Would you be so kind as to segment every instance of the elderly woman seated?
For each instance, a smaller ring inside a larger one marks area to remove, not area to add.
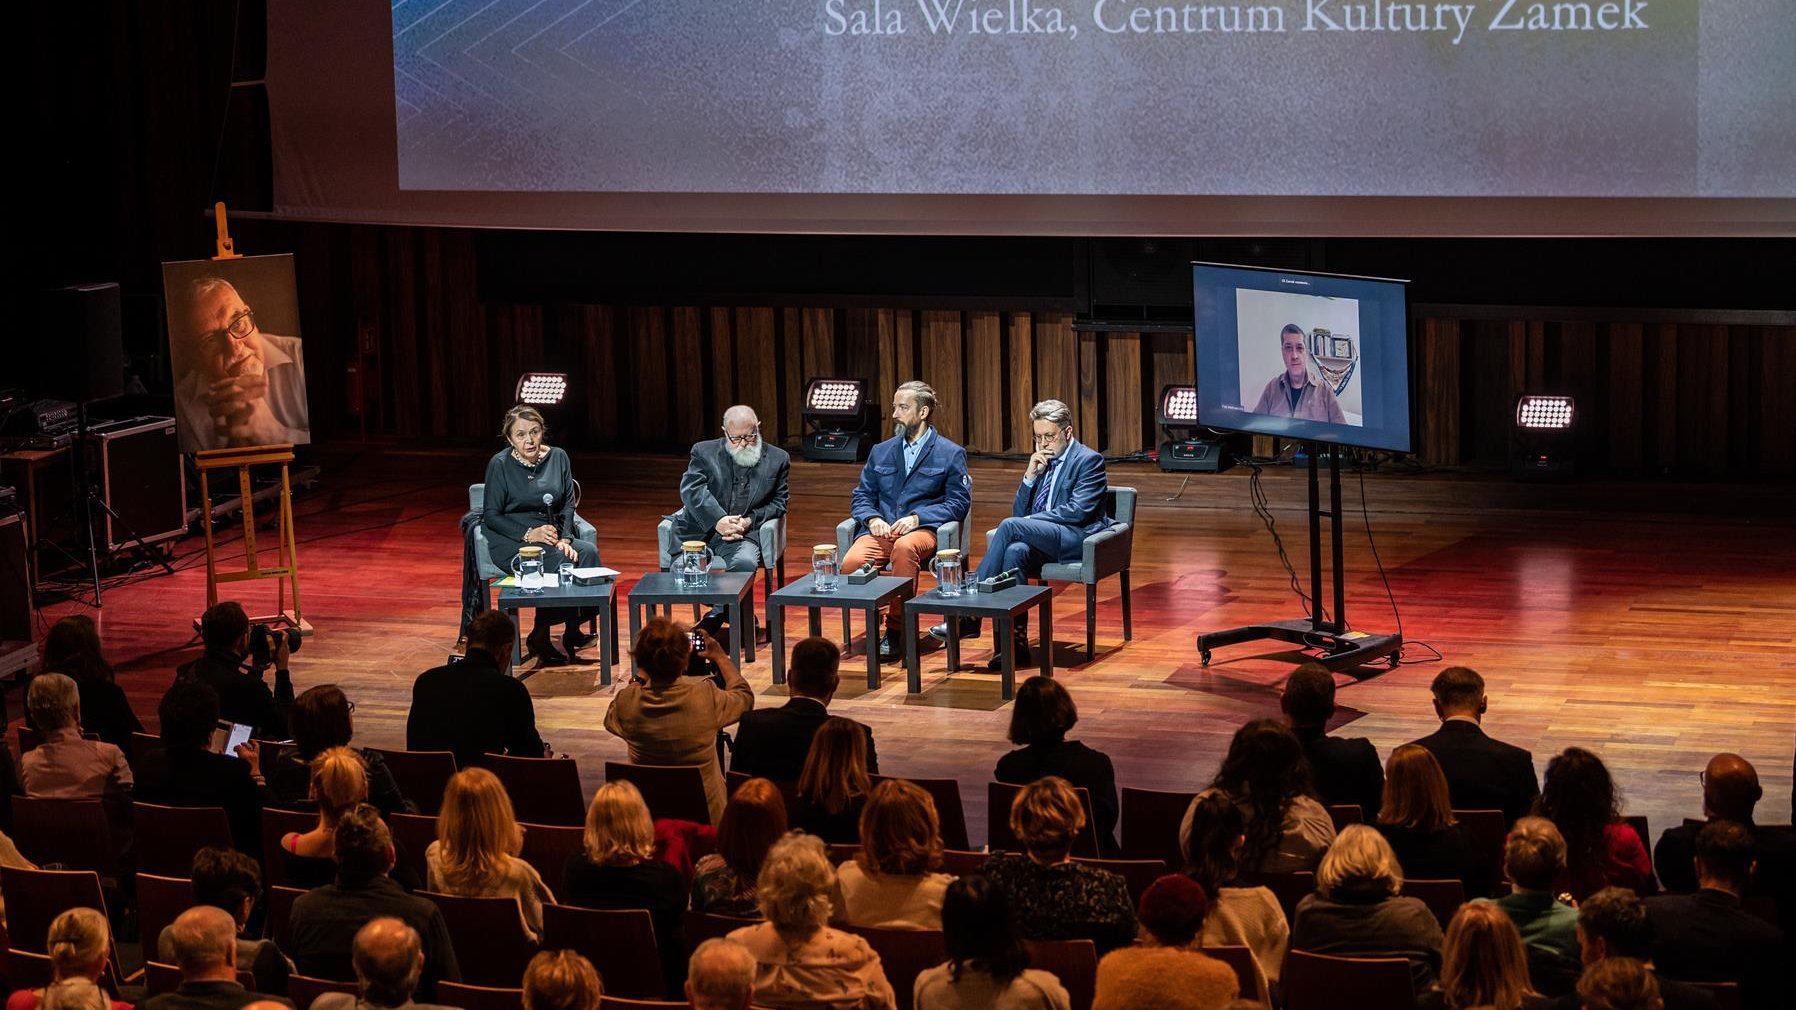
[[[757,898],[766,922],[733,931],[726,939],[742,944],[758,962],[753,993],[757,1004],[789,1010],[896,1010],[896,996],[884,973],[879,957],[862,937],[827,926],[837,879],[821,839],[794,831],[775,844],[764,860],[757,882]]]
[[[81,712],[78,688],[72,679],[60,673],[45,673],[33,679],[27,692],[27,704],[34,722],[43,734],[41,744],[21,757],[19,768],[20,783],[26,795],[33,797],[83,799],[102,798],[129,799],[133,784],[132,772],[121,749],[112,744],[84,738],[80,724]]]
[[[1399,896],[1404,876],[1389,843],[1375,828],[1358,823],[1343,830],[1323,859],[1316,874],[1317,891],[1297,904],[1290,943],[1292,949],[1339,956],[1408,958],[1416,992],[1420,992],[1434,982],[1440,969],[1443,935],[1437,920],[1422,900]]]

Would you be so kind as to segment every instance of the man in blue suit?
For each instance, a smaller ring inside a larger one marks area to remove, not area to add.
[[[964,449],[938,433],[930,422],[937,402],[934,390],[922,381],[911,381],[900,385],[894,393],[892,417],[895,436],[874,446],[852,497],[852,518],[857,521],[857,537],[842,560],[842,570],[851,571],[870,561],[876,568],[890,561],[893,575],[914,578],[936,553],[936,528],[948,522],[964,521],[970,508],[970,485]],[[887,610],[885,631],[879,646],[881,660],[895,660],[901,653],[902,599],[897,599]]]
[[[974,577],[980,581],[1014,569],[1022,580],[1037,578],[1044,564],[1078,561],[1084,539],[1115,524],[1106,512],[1107,470],[1102,454],[1080,443],[1073,435],[1070,408],[1060,400],[1041,400],[1029,411],[1035,447],[1013,502],[1013,515],[1000,521]],[[1026,639],[1026,616],[1019,616],[1013,624],[1018,664],[1031,662]],[[971,618],[959,620],[959,638],[978,637],[981,621]],[[936,638],[946,640],[951,630],[947,621],[929,629]]]

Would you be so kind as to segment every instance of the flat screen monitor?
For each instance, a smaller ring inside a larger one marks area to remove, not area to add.
[[[1408,366],[1406,281],[1202,263],[1193,263],[1194,329],[1199,426],[1331,444],[1403,452],[1411,450],[1411,396]]]

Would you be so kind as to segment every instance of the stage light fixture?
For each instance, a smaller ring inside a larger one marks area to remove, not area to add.
[[[1167,385],[1160,392],[1157,420],[1168,438],[1159,444],[1158,463],[1161,469],[1168,472],[1221,472],[1233,465],[1224,445],[1220,440],[1208,440],[1197,437],[1198,400],[1196,387],[1191,386]]]
[[[801,410],[802,421],[809,429],[801,438],[800,455],[807,460],[853,462],[864,460],[871,445],[871,409],[865,399],[866,383],[860,379],[814,377],[808,380]]]
[[[1511,475],[1517,479],[1568,479],[1576,473],[1576,431],[1577,413],[1574,398],[1566,395],[1526,394],[1518,398],[1515,410],[1510,456]]]
[[[526,372],[519,379],[516,387],[515,398],[517,402],[537,406],[554,406],[560,404],[567,394],[569,383],[567,375],[562,373]]]

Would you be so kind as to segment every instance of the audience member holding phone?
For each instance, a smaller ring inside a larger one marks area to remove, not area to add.
[[[639,633],[632,650],[639,674],[619,691],[605,715],[605,729],[626,741],[632,763],[701,766],[712,824],[720,821],[727,796],[715,749],[718,731],[734,723],[755,705],[755,695],[724,649],[704,630],[694,632],[665,618],[655,618]],[[716,679],[688,676],[690,661],[695,655],[716,666]]]
[[[252,857],[261,855],[260,808],[278,803],[261,772],[261,753],[254,739],[231,748],[230,754],[215,752],[210,745],[220,719],[218,694],[199,680],[178,679],[163,696],[159,706],[161,745],[137,760],[135,798],[143,802],[182,807],[223,806],[231,825],[235,847]]]

